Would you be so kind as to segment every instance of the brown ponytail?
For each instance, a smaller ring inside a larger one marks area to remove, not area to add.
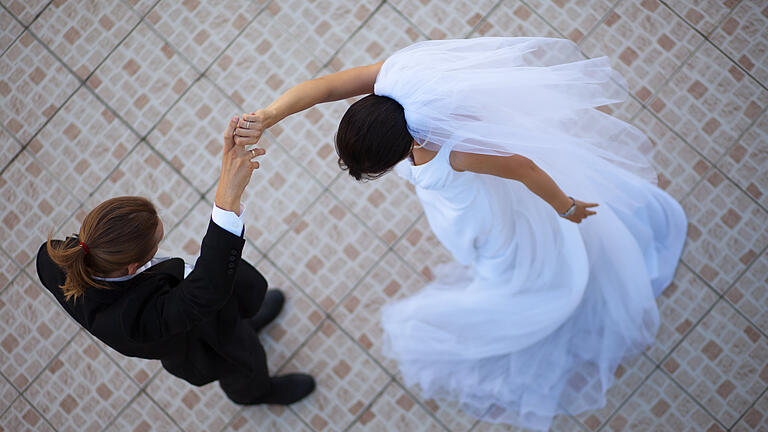
[[[75,300],[83,294],[87,287],[108,288],[105,284],[93,279],[93,275],[103,277],[126,268],[132,263],[145,262],[150,259],[158,240],[155,235],[159,221],[155,206],[143,197],[126,196],[109,199],[96,207],[85,218],[78,234],[79,240],[52,244],[50,235],[47,242],[47,251],[50,257],[66,274],[65,282],[61,287],[66,300]],[[85,247],[80,246],[80,242],[85,243]]]

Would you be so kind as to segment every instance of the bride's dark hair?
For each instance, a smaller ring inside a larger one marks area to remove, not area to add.
[[[407,128],[403,107],[396,101],[388,97],[371,94],[359,100],[350,106],[341,120],[335,139],[336,150],[339,156],[338,164],[357,180],[378,178],[387,172],[410,153],[413,139]]]

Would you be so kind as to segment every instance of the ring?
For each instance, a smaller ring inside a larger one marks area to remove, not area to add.
[[[255,158],[256,156],[255,151],[254,149],[250,149],[250,152],[252,156],[252,158]]]
[[[246,121],[246,125],[245,127],[246,129],[250,129],[251,121]]]

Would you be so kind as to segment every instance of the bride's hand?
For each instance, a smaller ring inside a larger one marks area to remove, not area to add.
[[[576,206],[574,212],[569,216],[565,218],[573,222],[578,223],[585,219],[589,216],[596,214],[595,210],[589,210],[589,208],[597,207],[599,205],[596,203],[586,203],[582,201],[573,199]]]
[[[264,108],[255,112],[243,114],[237,128],[234,133],[235,137],[234,140],[237,145],[247,146],[257,144],[264,130],[271,126],[269,113]]]

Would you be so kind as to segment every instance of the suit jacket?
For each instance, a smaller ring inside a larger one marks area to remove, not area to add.
[[[267,281],[250,265],[240,259],[244,241],[242,236],[233,235],[211,221],[201,245],[201,252],[194,269],[187,278],[183,278],[184,264],[180,258],[173,258],[155,265],[127,281],[107,282],[110,289],[88,288],[83,295],[75,301],[65,301],[61,288],[66,275],[49,257],[45,244],[41,246],[37,258],[37,270],[40,280],[70,315],[94,336],[124,355],[152,359],[160,359],[169,372],[195,385],[203,385],[217,379],[225,373],[249,374],[266,368],[254,347],[259,344],[257,334],[242,318],[254,314],[263,299]],[[78,242],[73,237],[63,241]],[[251,303],[240,305],[239,300]]]

